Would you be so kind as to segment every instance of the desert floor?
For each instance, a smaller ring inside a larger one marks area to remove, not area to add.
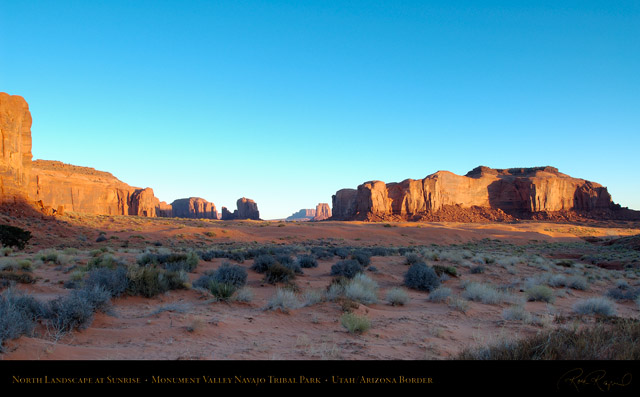
[[[32,231],[33,237],[25,250],[5,249],[0,265],[5,271],[28,272],[36,282],[4,287],[28,293],[42,302],[64,296],[81,284],[89,263],[96,256],[108,254],[121,263],[134,264],[144,252],[179,252],[217,250],[240,251],[258,247],[290,248],[292,257],[310,252],[311,247],[344,248],[352,252],[364,247],[389,247],[396,254],[373,256],[365,274],[377,284],[377,301],[365,303],[325,295],[334,277],[330,274],[332,265],[343,259],[338,256],[317,259],[318,267],[304,268],[286,288],[295,292],[298,304],[286,309],[269,309],[269,303],[283,285],[264,282],[264,276],[251,269],[253,258],[240,261],[227,258],[200,259],[185,288],[169,291],[151,298],[125,295],[113,298],[108,309],[96,313],[90,323],[72,332],[60,333],[42,324],[29,334],[5,342],[0,360],[453,360],[461,350],[529,336],[553,327],[589,327],[598,317],[580,312],[575,305],[590,297],[604,297],[610,290],[626,285],[636,289],[640,284],[640,252],[625,244],[606,244],[621,237],[640,234],[640,225],[620,222],[582,224],[530,222],[484,224],[432,223],[391,223],[243,221],[226,221],[79,215],[71,213],[57,218],[27,218],[5,219]],[[209,271],[217,270],[224,262],[246,268],[248,277],[243,299],[220,300],[206,290],[193,288],[189,285]],[[429,299],[432,293],[406,288],[403,284],[408,252],[426,263],[455,269],[455,275],[443,276],[441,286],[449,289],[440,302]],[[340,322],[346,311],[370,319],[370,328],[362,333],[350,333]],[[469,297],[467,289],[477,282],[498,292],[498,300],[487,304]],[[610,300],[618,317],[639,318],[640,307],[635,300]],[[528,290],[541,284],[550,289],[553,295],[542,301],[528,300]],[[394,288],[402,288],[409,299],[402,305],[391,305],[386,295]],[[46,254],[53,254],[54,260],[45,260]],[[16,269],[19,262],[28,264]]]

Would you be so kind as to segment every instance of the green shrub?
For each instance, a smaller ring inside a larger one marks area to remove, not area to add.
[[[555,297],[554,296],[554,291],[550,288],[546,286],[542,285],[535,285],[526,290],[525,294],[528,301],[541,301],[550,303],[554,301]]]
[[[269,267],[275,264],[276,262],[275,258],[271,255],[261,255],[256,257],[252,266],[250,268],[258,273],[265,273]]]
[[[424,291],[431,291],[437,288],[440,284],[439,278],[433,269],[421,262],[411,265],[411,266],[405,275],[404,280],[404,285],[409,288]]]
[[[318,266],[318,263],[316,259],[311,255],[299,255],[297,259],[298,265],[302,268],[314,268]]]
[[[209,290],[214,297],[218,300],[223,301],[229,301],[238,288],[234,285],[230,283],[216,282],[218,281],[211,281],[209,285]]]
[[[367,317],[363,316],[359,316],[355,314],[351,313],[346,313],[341,316],[340,320],[343,327],[346,328],[349,333],[353,333],[360,334],[364,333],[371,328],[371,322]]]
[[[451,296],[452,290],[449,288],[440,286],[429,293],[428,300],[432,302],[442,302],[447,301],[447,299]]]
[[[129,280],[127,278],[127,269],[123,267],[119,267],[114,269],[106,268],[99,268],[92,270],[87,273],[87,278],[84,285],[89,288],[100,287],[106,290],[113,297],[117,297],[126,292]]]

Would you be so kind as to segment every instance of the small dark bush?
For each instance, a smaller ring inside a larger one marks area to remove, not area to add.
[[[473,274],[481,274],[485,272],[485,267],[480,265],[479,266],[475,266],[471,268],[470,272]]]
[[[341,248],[337,248],[334,250],[334,254],[342,259],[346,259],[349,255],[351,251],[352,250],[350,250],[346,248],[340,247]]]
[[[366,267],[370,265],[371,259],[370,260],[371,255],[367,252],[364,250],[357,250],[352,253],[351,258],[351,259],[355,260],[359,263],[364,267]]]
[[[227,301],[231,298],[238,288],[234,285],[229,283],[223,283],[212,280],[209,285],[209,290],[218,300],[223,301]]]
[[[10,247],[16,247],[19,249],[24,249],[26,245],[31,238],[31,232],[14,226],[6,225],[0,225],[0,242],[3,246]]]
[[[108,302],[109,296],[108,292],[99,288],[88,290],[80,290],[74,291],[69,295],[55,299],[49,303],[44,316],[46,320],[47,325],[58,334],[66,333],[75,329],[79,329],[87,327],[93,319],[94,311],[99,307],[103,307]]]
[[[262,273],[266,272],[268,268],[276,263],[275,258],[271,255],[260,255],[254,259],[254,263],[250,268],[258,273]]]
[[[435,289],[441,284],[438,276],[434,270],[426,265],[425,263],[420,262],[411,266],[405,275],[404,282],[406,287],[423,291],[431,291]]]
[[[214,276],[215,276],[215,272],[209,272],[195,280],[192,284],[193,289],[194,288],[209,289],[210,283],[215,281]]]
[[[352,278],[358,273],[362,272],[364,269],[360,263],[355,260],[343,260],[338,262],[332,266],[330,274],[333,276],[340,276],[348,278]]]
[[[317,259],[329,259],[333,257],[334,255],[332,251],[331,250],[324,247],[312,247],[311,250],[312,255]]]
[[[101,236],[100,234],[96,240],[96,242],[101,242],[106,241],[108,240],[106,236],[101,234]]]
[[[168,272],[162,269],[147,267],[139,267],[128,270],[128,281],[127,292],[131,295],[140,295],[149,298],[165,292],[172,289],[177,289],[184,288],[184,281],[178,272]]]
[[[298,265],[302,268],[314,268],[318,266],[318,263],[316,259],[311,255],[301,255],[297,257],[297,261]]]
[[[225,262],[215,273],[213,278],[216,282],[224,284],[229,284],[237,288],[243,287],[246,283],[248,275],[245,269],[237,265],[232,265]]]
[[[278,263],[269,266],[265,273],[265,281],[271,284],[275,284],[279,282],[287,282],[295,278],[295,272],[290,268],[284,266]]]
[[[614,288],[610,289],[606,292],[606,296],[616,300],[626,300],[633,301],[637,299],[640,295],[640,288]]]

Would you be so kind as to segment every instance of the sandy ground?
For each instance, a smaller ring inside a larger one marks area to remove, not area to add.
[[[512,303],[485,304],[468,300],[465,313],[444,302],[429,302],[427,292],[408,290],[409,300],[404,306],[392,306],[385,299],[388,289],[401,286],[407,267],[402,256],[371,257],[377,271],[365,273],[379,284],[378,303],[354,307],[354,312],[371,319],[371,328],[363,334],[351,334],[339,323],[343,310],[339,302],[327,301],[285,312],[264,309],[276,290],[276,286],[265,283],[262,275],[250,270],[251,259],[238,264],[247,269],[253,297],[250,302],[219,302],[200,290],[175,290],[153,298],[126,296],[113,299],[111,308],[105,313],[97,313],[88,328],[58,336],[41,328],[31,335],[6,342],[2,360],[428,360],[451,359],[464,348],[486,345],[505,338],[526,337],[549,327],[568,326],[553,320],[566,317],[572,326],[585,326],[594,320],[589,317],[577,317],[572,314],[574,302],[593,296],[602,296],[615,280],[627,277],[632,285],[637,283],[633,272],[608,270],[609,276],[599,274],[586,291],[558,287],[555,302],[526,302],[523,307],[539,319],[536,323],[505,320],[503,313]],[[585,235],[606,238],[639,234],[640,230],[633,224],[582,225],[527,222],[508,224],[401,223],[393,224],[342,222],[295,223],[252,221],[218,221],[96,216],[69,214],[57,220],[43,220],[29,223],[38,230],[26,251],[10,254],[17,258],[26,257],[46,248],[76,247],[80,253],[107,245],[133,263],[140,250],[160,242],[164,248],[175,249],[186,246],[197,249],[229,243],[276,244],[331,243],[352,246],[447,246],[491,239],[515,246],[538,243],[583,243]],[[444,261],[440,264],[455,265],[460,275],[444,281],[443,286],[450,288],[454,297],[462,296],[464,282],[476,281],[502,285],[535,276],[544,271],[524,262],[504,267],[487,263],[485,273],[473,274],[468,267]],[[50,299],[70,292],[61,285],[70,275],[51,263],[35,266],[36,283],[17,286],[41,299]],[[307,269],[294,280],[300,293],[311,290],[325,291],[331,282],[330,268],[338,259],[319,260],[319,267]],[[637,303],[620,301],[615,304],[619,316],[639,318],[640,312]],[[200,261],[196,270],[188,276],[193,281],[209,270],[216,270],[225,260]],[[101,232],[108,238],[104,243],[94,242]],[[522,297],[524,292],[516,290],[513,294]],[[559,253],[548,251],[550,257]]]

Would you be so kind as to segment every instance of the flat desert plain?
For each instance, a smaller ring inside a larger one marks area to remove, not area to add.
[[[640,286],[640,255],[634,235],[640,234],[640,224],[627,222],[569,223],[522,222],[508,223],[403,223],[228,221],[69,214],[55,218],[14,218],[6,220],[33,232],[26,249],[4,249],[0,264],[3,274],[25,275],[27,282],[4,281],[3,293],[27,294],[43,304],[84,289],[95,272],[152,268],[169,271],[170,257],[198,259],[189,267],[175,271],[181,281],[174,288],[147,296],[129,291],[116,294],[75,327],[66,328],[44,319],[22,335],[4,341],[0,359],[9,360],[452,360],[464,351],[526,338],[555,328],[578,329],[591,327],[605,317],[639,319],[640,307],[632,293]],[[223,292],[202,281],[224,267],[246,272],[246,283]],[[439,272],[429,291],[411,288],[404,283],[411,265],[420,262]],[[298,270],[287,274],[288,279],[268,279],[267,273],[255,271],[266,256]],[[347,261],[360,263],[362,271],[356,278],[337,278],[335,264]],[[609,313],[592,312],[584,304],[592,297],[606,303]]]

